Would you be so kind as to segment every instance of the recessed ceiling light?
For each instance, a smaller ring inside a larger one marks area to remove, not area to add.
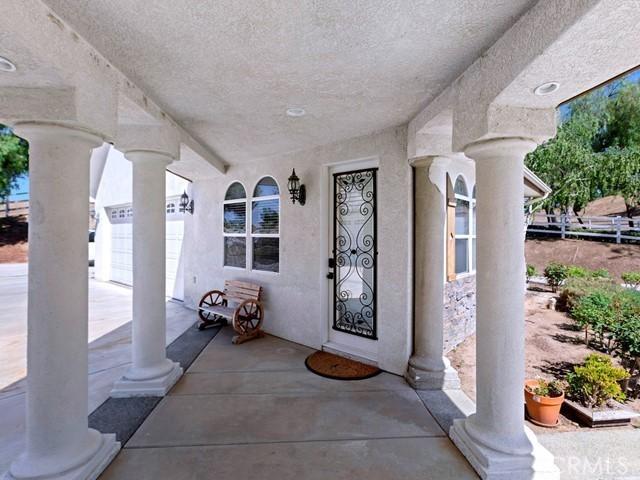
[[[0,56],[0,71],[9,72],[13,72],[16,70],[16,66],[11,61],[4,57]]]
[[[291,117],[301,117],[305,115],[306,113],[305,109],[300,107],[290,107],[286,109],[286,114]]]
[[[549,94],[553,93],[558,90],[560,86],[560,82],[551,81],[553,82],[547,82],[540,85],[534,89],[534,93],[539,96],[549,95]]]

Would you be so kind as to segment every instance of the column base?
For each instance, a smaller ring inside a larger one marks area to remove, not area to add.
[[[555,464],[553,455],[540,444],[531,430],[525,427],[525,433],[531,445],[531,451],[526,454],[515,454],[501,452],[481,444],[474,438],[470,436],[465,427],[466,419],[456,419],[450,430],[450,438],[483,480],[560,480],[560,471]]]
[[[412,358],[409,363],[405,377],[410,386],[416,390],[453,390],[461,388],[459,377],[456,370],[450,366],[448,359],[444,358],[441,364],[438,368],[429,368],[421,364],[420,360]]]
[[[27,465],[24,472],[17,472],[22,469],[19,465],[14,466],[4,475],[3,480],[96,480],[112,461],[120,450],[121,446],[120,442],[116,441],[116,434],[102,434],[91,429],[90,431],[100,436],[101,443],[97,451],[79,465],[65,471],[47,474],[42,474],[42,472],[28,472],[33,465]],[[19,459],[16,463],[20,463]]]
[[[121,379],[115,382],[110,394],[111,397],[116,398],[151,396],[161,397],[165,396],[182,375],[183,371],[179,363],[173,362],[173,368],[166,373],[158,377],[153,378],[136,380],[127,378],[126,375]]]

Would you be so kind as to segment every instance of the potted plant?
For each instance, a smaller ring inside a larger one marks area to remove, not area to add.
[[[564,389],[562,383],[556,380],[550,381],[540,378],[525,381],[525,399],[527,412],[532,422],[541,426],[550,427],[554,427],[558,424],[558,420],[561,407],[564,400]]]

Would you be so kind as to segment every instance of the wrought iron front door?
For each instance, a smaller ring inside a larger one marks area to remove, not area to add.
[[[376,267],[377,263],[376,214],[376,168],[348,172],[334,173],[333,233],[334,231],[332,263],[334,267],[334,308],[333,329],[355,335],[372,339],[377,339],[376,324]]]

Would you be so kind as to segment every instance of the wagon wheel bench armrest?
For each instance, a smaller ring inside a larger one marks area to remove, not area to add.
[[[227,280],[223,291],[213,290],[206,293],[200,301],[198,312],[201,322],[198,328],[202,329],[215,325],[227,324],[225,319],[231,319],[234,330],[239,334],[233,338],[233,343],[237,344],[251,339],[260,337],[264,335],[261,329],[264,313],[261,301],[262,293],[262,287],[254,284],[238,281]],[[230,302],[234,306],[229,306]]]

